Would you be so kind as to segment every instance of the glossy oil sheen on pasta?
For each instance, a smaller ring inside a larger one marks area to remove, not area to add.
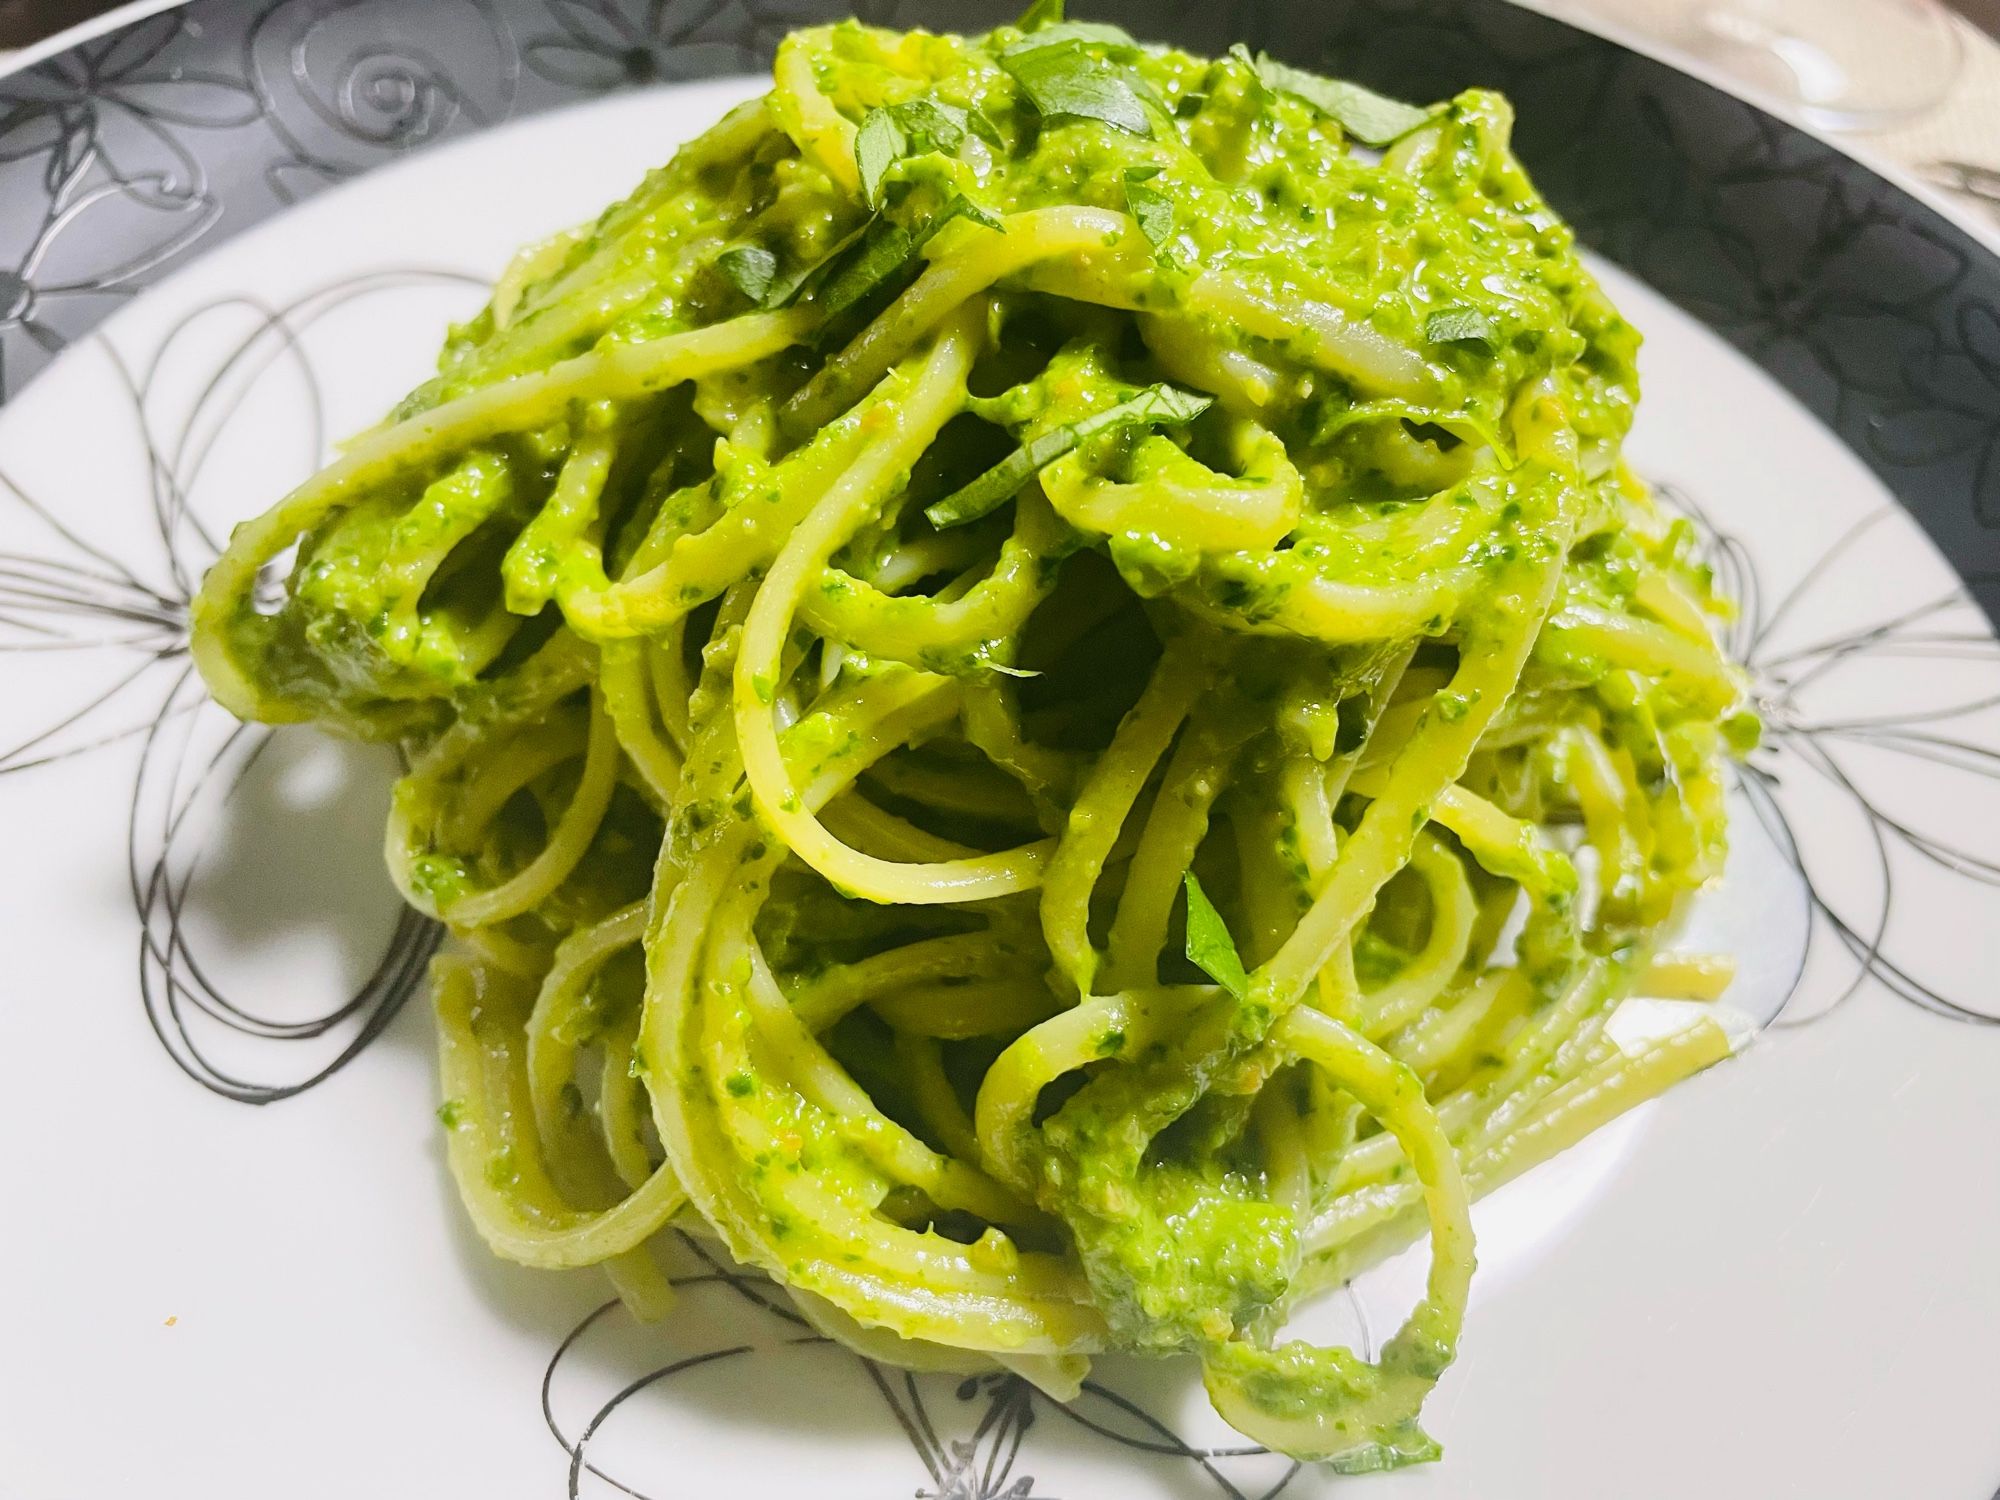
[[[1606,1019],[1633,992],[1712,999],[1727,964],[1663,952],[1679,904],[1720,869],[1725,757],[1755,736],[1688,524],[1663,515],[1622,463],[1638,344],[1510,153],[1507,104],[1479,91],[1421,110],[1244,53],[1202,60],[1039,7],[1017,26],[972,39],[837,25],[788,38],[769,94],[734,111],[591,225],[523,253],[426,383],[312,481],[237,532],[198,601],[197,657],[216,698],[245,719],[313,723],[404,747],[387,855],[406,898],[457,935],[434,975],[450,1161],[473,1219],[497,1252],[537,1267],[601,1264],[641,1316],[670,1300],[650,1239],[675,1224],[782,1282],[814,1325],[872,1356],[924,1369],[1006,1368],[1063,1397],[1102,1349],[1192,1357],[1225,1418],[1272,1447],[1355,1471],[1434,1457],[1417,1415],[1456,1347],[1473,1261],[1468,1199],[1729,1051],[1706,1012],[1622,1046]],[[1282,1336],[1293,1305],[1429,1230],[1428,1292],[1377,1361]]]

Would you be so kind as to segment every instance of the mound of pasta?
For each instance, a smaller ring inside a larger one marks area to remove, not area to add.
[[[311,723],[403,747],[387,852],[402,893],[456,937],[434,974],[450,1163],[478,1228],[498,1253],[537,1267],[600,1265],[642,1316],[670,1300],[652,1237],[690,1228],[781,1283],[813,1325],[874,1357],[921,1369],[1008,1369],[1062,1398],[1100,1350],[1192,1356],[1226,1420],[1272,1447],[1355,1471],[1435,1457],[1417,1415],[1455,1350],[1474,1260],[1468,1200],[1730,1050],[1708,1013],[1631,1039],[1606,1022],[1631,994],[1713,999],[1727,965],[1669,951],[1676,911],[1721,867],[1726,758],[1755,735],[1694,538],[1623,466],[1637,343],[1510,152],[1507,104],[1483,91],[1420,109],[1243,52],[1209,61],[1041,6],[1019,25],[973,39],[837,25],[786,39],[770,93],[733,111],[593,224],[523,252],[423,385],[312,481],[236,532],[197,603],[197,659],[217,699],[244,719]],[[1377,1360],[1282,1335],[1291,1308],[1428,1230],[1428,1291]]]

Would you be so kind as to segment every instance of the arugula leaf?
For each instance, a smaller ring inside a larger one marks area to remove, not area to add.
[[[1160,168],[1154,166],[1129,169],[1124,178],[1124,189],[1127,203],[1142,233],[1157,253],[1163,253],[1174,233],[1175,209],[1173,202],[1164,193],[1148,184],[1147,179],[1158,174]]]
[[[1211,406],[1213,398],[1157,383],[1108,408],[1040,434],[962,488],[927,508],[924,515],[940,530],[978,520],[1008,501],[1040,470],[1095,437],[1118,428],[1142,425],[1183,426]]]
[[[1037,30],[1026,40],[1007,49],[1007,53],[1017,53],[1072,40],[1099,45],[1122,52],[1136,53],[1141,49],[1136,39],[1120,27],[1106,23],[1079,21],[1062,21]]]
[[[998,61],[1040,115],[1047,119],[1094,119],[1137,135],[1151,136],[1151,124],[1139,95],[1123,70],[1090,54],[1080,40],[1072,39],[1054,44],[1034,46],[1002,54]]]
[[[1478,308],[1466,305],[1451,305],[1431,312],[1425,322],[1425,338],[1432,343],[1477,342],[1492,347],[1498,344],[1500,336],[1499,330],[1490,317]]]
[[[1367,145],[1384,147],[1430,119],[1432,111],[1384,96],[1349,81],[1328,79],[1287,65],[1263,52],[1253,62],[1259,79],[1271,89],[1297,96],[1334,119],[1346,134]]]
[[[1188,958],[1239,1001],[1248,995],[1248,975],[1224,920],[1205,894],[1197,878],[1190,869],[1184,876],[1187,910],[1185,951]]]
[[[741,245],[724,250],[715,260],[716,269],[753,304],[764,306],[777,268],[776,255],[770,250],[758,245]]]
[[[1030,5],[1016,24],[1018,30],[1032,32],[1064,22],[1065,0],[1031,0]]]

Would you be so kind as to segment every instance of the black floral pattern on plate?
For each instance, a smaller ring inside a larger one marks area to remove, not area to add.
[[[855,1367],[874,1395],[851,1414],[886,1442],[906,1441],[912,1460],[908,1492],[922,1500],[1076,1500],[1066,1469],[1106,1448],[1118,1453],[1122,1466],[1167,1493],[1220,1500],[1276,1500],[1304,1470],[1299,1463],[1245,1441],[1196,1442],[1181,1433],[1168,1406],[1175,1392],[1124,1373],[1086,1379],[1078,1399],[1063,1404],[1010,1373],[963,1376],[913,1373],[845,1351],[814,1330],[767,1277],[734,1266],[702,1240],[676,1229],[662,1243],[691,1331],[675,1336],[664,1358],[655,1331],[636,1325],[616,1301],[597,1307],[576,1325],[551,1355],[541,1383],[542,1420],[569,1458],[568,1496],[615,1491],[638,1500],[662,1500],[687,1486],[605,1454],[604,1440],[624,1417],[643,1422],[630,1406],[652,1391],[741,1376],[726,1366],[754,1361],[756,1383],[776,1401],[801,1403],[800,1427],[828,1379],[856,1392]],[[691,1441],[680,1462],[687,1471],[728,1462],[731,1438],[727,1430]],[[1376,1352],[1361,1302],[1347,1293],[1358,1349],[1365,1359]],[[643,1371],[598,1395],[580,1391],[604,1381],[603,1371],[628,1369],[640,1353]]]
[[[98,320],[204,235],[221,211],[210,184],[201,134],[244,125],[257,116],[256,100],[244,81],[225,70],[183,66],[165,60],[185,22],[173,15],[155,18],[52,59],[36,70],[0,82],[0,395],[64,346],[71,332]]]
[[[239,430],[252,391],[296,390],[304,406],[294,479],[310,472],[324,446],[323,395],[305,340],[316,324],[373,298],[423,286],[465,290],[475,279],[443,272],[382,270],[335,282],[275,309],[232,296],[191,308],[144,362],[127,362],[107,340],[100,347],[111,377],[95,391],[107,423],[129,424],[141,462],[129,488],[115,487],[134,513],[107,524],[107,511],[33,492],[0,465],[0,507],[27,521],[23,542],[0,549],[0,661],[43,707],[38,721],[9,723],[0,739],[0,780],[127,742],[140,744],[127,821],[126,873],[139,935],[138,991],[147,1018],[174,1063],[216,1095],[258,1105],[290,1097],[321,1083],[362,1053],[416,991],[441,930],[400,904],[355,984],[318,997],[295,992],[279,997],[293,1012],[281,1017],[231,989],[186,913],[203,862],[227,844],[230,864],[256,857],[245,838],[292,859],[286,818],[234,823],[223,814],[261,761],[300,735],[239,723],[211,702],[191,662],[189,611],[199,579],[219,552],[218,531],[199,506],[204,474],[220,445]],[[230,315],[243,327],[214,362],[188,364],[178,351]],[[162,380],[200,395],[172,420],[155,411]]]
[[[1802,679],[1853,664],[1992,642],[1971,603],[2000,614],[2000,259],[1915,200],[1834,150],[1703,84],[1501,0],[1108,0],[1092,14],[1212,52],[1238,40],[1411,97],[1434,98],[1473,84],[1500,86],[1517,101],[1520,152],[1586,241],[1639,274],[1735,344],[1838,433],[1942,547],[1967,591],[1799,652],[1770,651],[1761,627],[1739,642],[1770,701],[1774,745],[1745,785],[1785,842],[1783,778],[1808,773],[1844,783],[1880,848],[1994,886],[1992,859],[1896,819],[1843,759],[1855,744],[1992,776],[2000,754],[1939,720],[1814,723],[1802,708]],[[0,79],[0,402],[123,302],[204,250],[347,178],[498,123],[619,89],[760,67],[789,27],[851,12],[875,23],[971,30],[1013,15],[1004,0],[425,0],[197,0]],[[413,990],[436,932],[413,918],[397,927],[367,983],[309,1022],[271,1023],[219,993],[177,925],[204,786],[244,772],[270,741],[215,720],[186,666],[186,598],[215,544],[170,489],[156,495],[161,556],[124,562],[67,530],[57,509],[0,485],[0,503],[34,507],[46,530],[44,552],[0,558],[0,647],[95,654],[110,670],[63,723],[34,726],[0,758],[1,773],[133,734],[145,736],[129,849],[147,1009],[177,1062],[218,1092],[263,1103],[318,1081],[322,1065],[277,1082],[237,1077],[205,1059],[189,1028],[213,1024],[270,1041],[338,1038],[335,1067],[376,1034]],[[1041,1492],[1021,1468],[1023,1442],[1045,1409],[1207,1476],[1228,1500],[1275,1496],[1293,1470],[1240,1480],[1227,1465],[1254,1452],[1195,1449],[1132,1398],[1098,1385],[1079,1408],[1056,1407],[1011,1378],[963,1381],[949,1398],[978,1412],[969,1437],[939,1440],[935,1399],[899,1372],[868,1368],[923,1467],[919,1492],[959,1500],[1026,1500]],[[1857,967],[1909,1001],[1964,1021],[1993,1019],[1922,981],[1896,946],[1888,895],[1877,918],[1837,910],[1814,894],[1819,919]],[[648,1386],[744,1356],[732,1343],[645,1374],[572,1435],[543,1407],[570,1460],[572,1493],[585,1472],[627,1489],[591,1463],[589,1447],[618,1405]],[[781,1320],[791,1316],[749,1279],[710,1263],[683,1283],[724,1285]],[[601,1311],[562,1347],[550,1379],[579,1340],[610,1316]],[[1749,562],[1723,537],[1718,557]]]
[[[530,38],[523,49],[530,69],[553,82],[593,93],[629,85],[639,86],[750,68],[760,54],[734,0],[547,0],[556,29]]]

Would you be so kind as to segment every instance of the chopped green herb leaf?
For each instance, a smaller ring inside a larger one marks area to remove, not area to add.
[[[832,273],[820,295],[820,305],[830,319],[894,280],[917,259],[928,240],[954,218],[968,218],[988,228],[1005,231],[1001,220],[962,194],[955,194],[933,216],[913,232],[878,215],[862,231],[858,248]]]
[[[1009,54],[1027,51],[1037,47],[1072,41],[1094,44],[1125,52],[1136,53],[1140,46],[1131,34],[1114,25],[1087,21],[1062,21],[1037,30],[1029,39],[1008,49]]]
[[[914,152],[936,151],[948,154],[956,151],[967,134],[969,115],[965,109],[925,96],[890,106],[891,111],[910,139]]]
[[[939,530],[977,520],[1011,499],[1036,473],[1090,439],[1117,428],[1140,425],[1179,426],[1191,421],[1212,404],[1212,397],[1190,393],[1165,384],[1156,384],[1113,406],[1040,434],[964,487],[927,508],[924,514]]]
[[[763,306],[768,309],[782,308],[797,300],[799,296],[826,279],[844,254],[860,242],[872,224],[872,220],[857,228],[837,242],[826,255],[793,276],[780,281],[773,280],[763,300]]]
[[[1276,93],[1264,77],[1256,59],[1245,44],[1237,42],[1228,49],[1227,56],[1250,70],[1249,91],[1250,97],[1262,105],[1276,99]]]
[[[860,126],[855,139],[855,156],[864,198],[871,206],[879,205],[881,180],[891,166],[908,152],[909,141],[900,124],[887,109],[877,108],[870,110]]]
[[[1005,138],[997,125],[983,108],[975,106],[968,114],[967,125],[969,132],[996,149],[1006,149]]]
[[[1171,118],[1174,112],[1152,83],[1136,71],[1128,73],[1133,90],[1144,104],[1148,105],[1159,114]]]
[[[955,153],[966,137],[969,117],[964,109],[926,97],[869,110],[856,134],[855,157],[864,197],[871,206],[879,206],[882,180],[892,165],[906,157],[936,152],[948,155]]]
[[[924,242],[954,218],[967,218],[987,228],[1005,231],[1002,220],[963,195],[955,193],[927,224],[919,242]]]
[[[1184,877],[1187,905],[1186,954],[1191,961],[1240,1001],[1248,995],[1248,976],[1234,942],[1222,917],[1206,896],[1193,872],[1189,870]]]
[[[777,261],[773,252],[761,246],[743,245],[726,249],[715,259],[716,270],[753,304],[764,305],[776,271]]]
[[[1130,77],[1123,70],[1090,54],[1081,41],[1073,40],[1003,53],[999,61],[1037,111],[1046,119],[1080,118],[1097,120],[1137,135],[1151,135],[1150,120]]]
[[[1477,308],[1461,304],[1434,310],[1425,321],[1425,338],[1432,343],[1479,342],[1491,347],[1499,342],[1499,330],[1488,314]]]
[[[1064,22],[1065,0],[1031,0],[1030,4],[1016,24],[1018,29],[1025,32],[1033,32]]]
[[[1162,252],[1173,236],[1175,221],[1174,204],[1166,195],[1146,182],[1145,178],[1157,174],[1158,167],[1135,169],[1125,175],[1125,194],[1128,206],[1141,231],[1156,252]]]
[[[862,301],[880,287],[891,281],[916,253],[918,246],[910,231],[879,216],[870,225],[848,260],[833,273],[820,294],[819,303],[827,316],[832,317]]]
[[[1266,54],[1258,54],[1254,64],[1259,78],[1267,87],[1303,99],[1334,119],[1348,136],[1372,146],[1387,145],[1424,123],[1431,116],[1429,110],[1387,97],[1348,81],[1328,79],[1284,64]]]

